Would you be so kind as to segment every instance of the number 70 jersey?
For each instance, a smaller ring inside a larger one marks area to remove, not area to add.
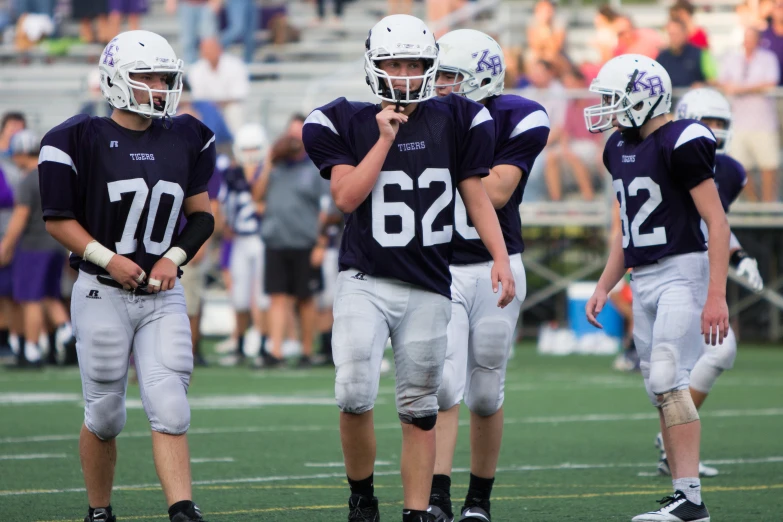
[[[495,142],[494,125],[486,107],[462,97],[452,95],[420,102],[405,124],[401,125],[371,193],[354,212],[347,214],[339,258],[340,270],[355,269],[371,275],[397,279],[449,297],[451,281],[449,263],[451,259],[456,187],[464,179],[474,176],[486,176],[492,164]],[[381,109],[379,105],[349,102],[341,98],[312,112],[305,122],[303,136],[307,152],[324,177],[330,179],[332,166],[340,165],[358,166],[380,137],[376,116]]]
[[[603,157],[605,165],[612,175],[614,191],[620,205],[625,266],[629,268],[654,263],[663,257],[707,250],[700,227],[701,219],[689,191],[707,179],[714,178],[716,141],[710,130],[703,124],[694,120],[678,120],[664,125],[643,140],[626,140],[621,132],[615,132],[607,141]]]
[[[214,133],[190,115],[177,116],[169,121],[153,120],[151,126],[143,132],[124,129],[108,118],[93,118],[79,114],[51,130],[43,137],[39,161],[41,196],[44,219],[67,218],[77,220],[93,238],[109,249],[132,260],[149,274],[152,267],[177,239],[179,222],[184,199],[206,191],[215,166]],[[71,257],[71,265],[92,274],[105,273],[103,269],[83,260],[75,252]]]

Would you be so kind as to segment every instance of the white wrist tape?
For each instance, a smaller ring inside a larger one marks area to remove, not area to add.
[[[178,267],[185,263],[187,256],[186,252],[182,248],[178,247],[171,247],[163,257],[170,259]]]
[[[86,247],[82,257],[86,260],[104,269],[105,269],[111,260],[115,253],[105,247],[96,240],[92,240]]]

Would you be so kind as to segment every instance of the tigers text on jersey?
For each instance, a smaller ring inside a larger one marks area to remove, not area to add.
[[[252,196],[252,187],[241,166],[231,166],[223,172],[223,181],[219,194],[219,199],[225,216],[226,222],[234,235],[244,235],[259,234],[260,228],[260,217],[257,212],[257,208]]]
[[[716,155],[715,181],[724,211],[728,213],[730,205],[735,201],[747,183],[747,175],[743,166],[734,159],[727,155],[723,154]]]
[[[165,122],[155,119],[146,131],[132,131],[121,127],[109,118],[96,118],[80,115],[71,118],[48,132],[43,138],[39,159],[40,183],[44,219],[59,218],[76,219],[90,235],[107,248],[132,260],[148,273],[156,262],[178,238],[177,226],[184,199],[206,191],[215,166],[214,135],[207,127],[189,115],[178,116]],[[106,272],[72,253],[71,265],[93,274]]]
[[[520,253],[525,250],[521,234],[521,222],[519,209],[530,170],[536,158],[546,144],[550,130],[548,115],[541,105],[533,101],[514,95],[501,95],[487,99],[486,106],[494,122],[496,141],[492,166],[503,165],[512,165],[521,169],[522,175],[520,182],[505,206],[497,211],[498,217],[509,255]],[[452,264],[460,265],[479,263],[493,259],[480,239],[467,214],[465,206],[458,192],[455,207],[455,225],[456,233],[453,239],[453,252]]]
[[[700,227],[701,218],[690,195],[690,190],[714,175],[716,141],[710,130],[703,124],[694,120],[679,120],[665,124],[643,140],[627,140],[621,132],[615,132],[606,143],[603,160],[613,179],[613,187],[620,204],[625,264],[628,268],[653,263],[665,256],[706,250]]]
[[[492,164],[495,132],[489,112],[481,105],[460,96],[450,96],[420,102],[405,124],[401,125],[371,193],[354,212],[347,215],[340,251],[340,271],[352,268],[374,276],[398,279],[450,297],[451,276],[449,271],[454,223],[455,191],[458,183],[470,176],[486,176]],[[380,138],[376,115],[381,109],[380,105],[349,102],[341,98],[312,112],[305,122],[303,133],[307,153],[326,179],[331,176],[331,168],[336,165],[358,165]]]

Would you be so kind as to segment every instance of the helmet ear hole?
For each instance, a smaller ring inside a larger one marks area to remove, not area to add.
[[[130,98],[130,94],[127,88],[121,85],[115,83],[110,86],[109,96],[114,106],[120,109],[129,107]]]

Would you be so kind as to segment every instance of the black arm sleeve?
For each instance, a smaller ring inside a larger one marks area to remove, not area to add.
[[[214,217],[208,212],[195,212],[187,217],[187,222],[174,246],[181,248],[187,255],[184,265],[193,258],[201,247],[209,238],[212,234],[214,229]]]

